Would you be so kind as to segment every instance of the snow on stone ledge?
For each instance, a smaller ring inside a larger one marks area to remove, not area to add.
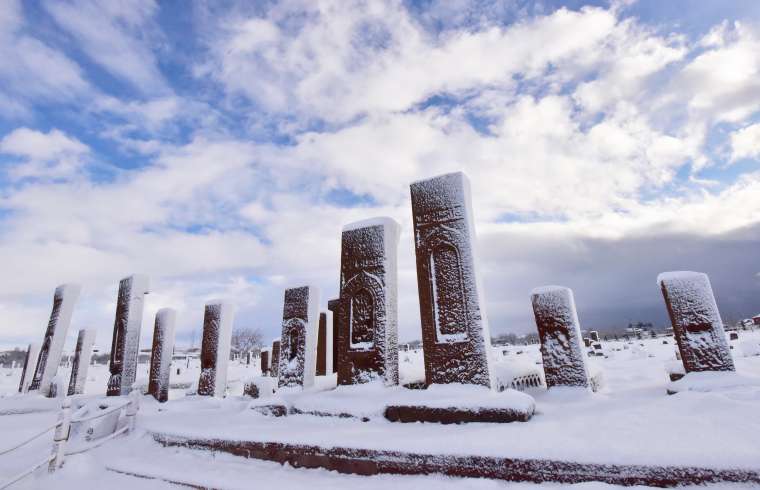
[[[221,299],[214,299],[206,301],[205,306],[213,306],[217,305],[220,306],[220,309],[223,314],[228,314],[234,311],[235,307],[234,303],[230,301]]]
[[[545,286],[541,286],[533,289],[532,288],[531,295],[539,295],[549,293],[566,293],[571,291],[569,287],[554,285],[549,285]]]
[[[672,280],[687,281],[699,278],[706,277],[706,274],[700,272],[688,271],[670,271],[668,272],[664,272],[659,274],[657,278],[657,284],[660,285],[666,281],[674,281]]]
[[[707,392],[720,391],[746,387],[760,387],[760,378],[758,377],[739,374],[734,371],[703,371],[688,373],[682,378],[677,381],[669,383],[667,389],[669,393],[674,393],[686,391]]]
[[[375,226],[383,226],[391,230],[396,230],[400,228],[399,222],[389,217],[381,216],[357,221],[344,225],[342,229],[343,232]]]

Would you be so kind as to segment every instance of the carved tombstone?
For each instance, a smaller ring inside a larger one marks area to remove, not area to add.
[[[316,376],[325,376],[327,372],[327,316],[326,312],[321,312],[319,316],[319,320],[317,346],[316,369]]]
[[[684,367],[686,372],[699,371],[735,371],[735,366],[725,336],[723,326],[708,276],[704,273],[692,272],[670,272],[661,274],[658,279],[669,315]]]
[[[81,291],[81,286],[74,284],[66,284],[58,287],[55,291],[52,310],[45,336],[42,344],[29,390],[39,390],[44,396],[50,396],[50,385],[57,372],[61,359],[64,342],[70,325],[73,309]]]
[[[339,297],[328,301],[327,303],[329,312],[332,319],[328,324],[328,328],[332,330],[331,343],[332,349],[331,353],[332,363],[332,372],[335,373],[338,371],[338,349],[339,331],[338,327],[339,313],[339,308],[340,302]]]
[[[83,394],[87,377],[88,369],[96,336],[96,330],[81,329],[78,334],[74,360],[73,360],[69,385],[67,395]]]
[[[227,383],[227,369],[230,356],[232,328],[234,310],[231,304],[216,301],[206,304],[205,311],[201,355],[201,372],[199,381],[198,394],[217,397],[224,397]]]
[[[478,280],[476,268],[475,234],[471,203],[469,182],[465,175],[459,172],[444,175],[411,184],[411,190],[418,287],[426,379],[426,383],[460,383],[492,386],[489,355],[490,347],[490,334],[482,296],[483,289]]]
[[[162,308],[156,314],[155,319],[149,376],[148,393],[154,397],[158,402],[164,402],[168,401],[168,395],[170,384],[170,373],[173,351],[175,334],[176,310],[169,308]]]
[[[376,218],[347,225],[342,231],[341,263],[340,314],[338,322],[338,384],[344,385],[362,383],[381,377],[386,385],[398,384],[397,302],[397,253],[400,225],[390,218]]]
[[[550,286],[536,289],[532,292],[531,298],[535,319],[541,344],[541,350],[547,388],[555,386],[568,386],[589,387],[589,377],[582,345],[580,327],[572,291],[568,288],[557,286]]]
[[[145,295],[149,293],[149,280],[147,275],[133,275],[120,280],[110,359],[110,377],[107,390],[107,396],[119,396],[129,394],[135,381],[138,358],[140,332],[141,328]]]
[[[37,360],[40,350],[40,343],[30,343],[26,354],[19,386],[19,393],[26,393],[29,389],[32,380],[33,370],[36,365]]]
[[[262,376],[269,376],[270,372],[269,351],[265,349],[263,349],[260,354],[260,363],[261,372]]]
[[[301,386],[305,388],[314,386],[316,365],[316,339],[318,324],[318,318],[319,290],[312,286],[304,286],[285,290],[283,319],[279,358],[279,387]]]
[[[275,378],[279,378],[279,369],[280,347],[280,339],[273,341],[272,345],[271,366],[271,376]]]
[[[600,342],[600,337],[598,331],[590,331],[589,334],[589,336],[593,343],[594,342]]]

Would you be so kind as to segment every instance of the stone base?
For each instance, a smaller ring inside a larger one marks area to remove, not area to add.
[[[441,474],[449,476],[483,478],[520,482],[573,484],[594,481],[626,486],[641,485],[664,487],[728,482],[760,484],[760,470],[727,470],[693,467],[594,464],[552,460],[506,458],[482,456],[421,454],[392,451],[339,447],[326,447],[279,442],[273,442],[188,438],[158,433],[152,433],[153,439],[164,446],[221,451],[244,457],[289,464],[294,467],[321,468],[349,474],[368,475],[386,474],[417,475]]]
[[[385,418],[392,422],[412,423],[417,422],[426,422],[446,424],[455,424],[476,422],[493,423],[527,422],[532,417],[532,412],[514,410],[510,409],[480,408],[475,407],[461,408],[454,407],[444,408],[437,408],[422,406],[388,406],[385,411]]]

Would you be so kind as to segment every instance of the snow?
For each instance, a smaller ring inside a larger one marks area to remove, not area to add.
[[[118,293],[116,314],[113,333],[114,339],[112,346],[122,345],[119,353],[111,353],[112,382],[112,394],[124,395],[129,393],[136,379],[136,373],[139,350],[139,343],[142,321],[145,295],[149,293],[149,276],[142,274],[135,274],[121,280]]]
[[[343,225],[342,232],[350,231],[369,227],[378,226],[384,227],[385,230],[398,235],[400,231],[400,226],[398,222],[392,218],[388,217],[383,216],[379,217],[375,217],[357,221]]]
[[[163,392],[168,392],[170,381],[170,371],[174,344],[176,317],[176,310],[169,308],[162,308],[156,314],[154,329],[151,361],[149,377],[149,382],[155,383],[155,394],[161,397]]]
[[[74,361],[73,362],[70,381],[68,388],[68,395],[78,394],[82,394],[83,392],[91,357],[93,347],[96,337],[96,331],[92,329],[83,329],[79,331]]]
[[[319,317],[320,289],[315,286],[303,286],[286,290],[282,328],[282,336],[280,340],[279,365],[278,376],[281,387],[297,385],[306,388],[314,385],[316,373],[316,351]],[[304,345],[291,346],[288,336],[293,329],[303,329],[302,335],[297,338]],[[294,347],[299,350],[289,359],[289,349]]]
[[[35,342],[29,344],[23,367],[22,376],[19,388],[19,393],[27,393],[29,386],[30,386],[36,365],[40,349],[40,344]]]
[[[202,359],[208,358],[213,364],[203,366],[201,377],[208,375],[208,370],[213,370],[213,386],[211,395],[215,397],[224,397],[226,392],[228,367],[231,347],[232,326],[235,312],[235,308],[232,303],[221,300],[213,300],[205,303],[206,317],[212,315],[213,319],[204,318],[204,325],[203,342],[201,354]],[[211,329],[208,333],[205,329]]]

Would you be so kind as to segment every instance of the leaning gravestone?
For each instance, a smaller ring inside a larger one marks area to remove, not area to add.
[[[279,378],[279,369],[280,347],[280,340],[278,339],[273,341],[272,345],[271,366],[271,376],[275,378]]]
[[[170,383],[170,373],[174,342],[175,333],[176,311],[170,308],[162,308],[156,314],[154,328],[149,377],[148,393],[154,397],[158,402],[167,402]]]
[[[96,330],[81,329],[78,334],[74,360],[72,365],[70,381],[67,394],[70,396],[77,394],[83,394],[87,377],[88,368],[90,363],[92,351],[96,336]]]
[[[734,371],[735,368],[708,276],[702,272],[665,272],[657,277],[661,288],[686,373],[697,371]]]
[[[26,393],[28,390],[32,380],[33,372],[34,367],[36,364],[40,349],[40,343],[30,343],[26,354],[19,386],[19,393]]]
[[[282,330],[279,358],[279,387],[301,386],[305,388],[313,386],[315,381],[316,355],[316,339],[318,324],[319,290],[312,286],[305,286],[285,290]]]
[[[340,315],[338,322],[338,384],[343,385],[362,383],[381,378],[387,386],[398,384],[397,298],[397,252],[400,226],[391,218],[381,217],[345,225],[342,234],[341,261]]]
[[[325,376],[327,373],[327,347],[328,343],[327,334],[327,315],[325,312],[321,312],[319,316],[318,336],[317,343],[316,372],[316,376]]]
[[[332,371],[335,374],[338,370],[338,345],[339,331],[338,327],[340,299],[336,298],[328,301],[327,304],[328,310],[330,311],[332,320],[330,325],[327,327],[332,329],[331,343]]]
[[[555,386],[571,386],[586,387],[590,386],[588,370],[585,361],[585,355],[582,348],[580,327],[572,291],[568,288],[557,286],[550,286],[534,289],[531,295],[531,300],[541,345],[541,350],[547,388]]]
[[[61,359],[63,346],[71,320],[73,309],[81,291],[81,286],[74,284],[66,284],[58,287],[55,291],[52,311],[49,322],[37,361],[35,371],[30,385],[29,390],[39,390],[44,396],[50,396],[50,385],[56,375]]]
[[[147,275],[132,275],[120,281],[112,343],[111,349],[110,370],[111,375],[108,383],[107,396],[119,396],[129,394],[135,381],[138,357],[140,332],[142,321],[144,302],[144,297],[149,291],[149,280]]]
[[[199,380],[198,394],[217,397],[224,397],[226,389],[227,375],[227,370],[230,356],[232,328],[234,310],[232,304],[216,301],[206,304],[205,309],[201,356],[201,372]]]
[[[420,310],[426,378],[426,383],[462,383],[492,386],[489,355],[490,347],[490,335],[482,297],[482,287],[479,283],[476,270],[475,233],[472,213],[469,180],[460,171],[411,184],[411,192]]]

